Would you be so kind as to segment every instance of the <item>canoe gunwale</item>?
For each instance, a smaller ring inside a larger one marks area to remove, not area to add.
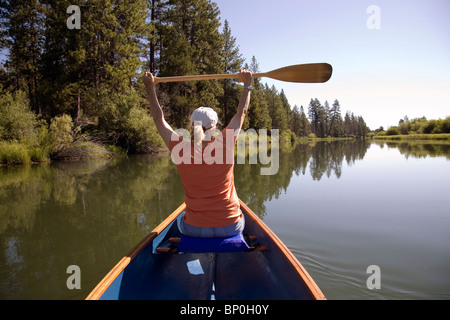
[[[167,227],[184,211],[186,207],[185,203],[183,203],[170,215],[140,242],[124,257],[116,264],[113,268],[100,282],[91,292],[85,300],[99,300],[102,295],[120,274],[126,268],[133,258],[137,256],[142,249],[144,248],[152,241]]]
[[[291,265],[296,271],[299,276],[304,282],[314,299],[319,300],[326,300],[326,298],[320,289],[312,278],[306,270],[294,255],[270,228],[260,219],[257,216],[247,205],[240,200],[240,204],[242,208],[246,211],[247,215],[252,218],[252,219],[270,238],[273,243],[282,251],[283,255],[288,261]]]
[[[90,293],[85,300],[99,300],[105,292],[116,279],[125,269],[136,256],[170,225],[175,221],[180,214],[187,208],[184,202],[170,215],[140,242],[125,256],[117,263]],[[245,211],[246,216],[252,220],[268,237],[270,241],[277,249],[281,251],[283,256],[288,262],[302,280],[313,298],[317,300],[326,300],[325,296],[309,274],[293,254],[279,238],[275,234],[246,204],[239,200],[242,210]]]

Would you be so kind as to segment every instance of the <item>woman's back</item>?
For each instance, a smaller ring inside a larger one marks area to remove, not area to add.
[[[172,159],[176,159],[177,168],[180,175],[185,192],[186,211],[185,218],[185,222],[193,226],[210,228],[227,226],[236,222],[241,218],[241,214],[239,210],[239,203],[234,184],[234,158],[233,154],[234,150],[235,136],[234,130],[230,128],[226,128],[202,148],[193,142],[185,141],[182,137],[170,142],[169,148],[172,155]]]

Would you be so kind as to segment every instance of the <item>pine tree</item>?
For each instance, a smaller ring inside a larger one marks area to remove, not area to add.
[[[321,105],[319,105],[318,114],[318,130],[316,134],[318,137],[322,138],[326,137],[327,123],[327,116],[325,107]]]
[[[338,137],[341,136],[342,128],[342,122],[340,106],[339,101],[336,99],[334,102],[330,111],[330,135],[334,137]]]
[[[272,129],[272,120],[269,115],[268,106],[263,93],[263,86],[261,82],[260,78],[253,78],[253,91],[251,97],[248,114],[249,122],[249,127],[256,130],[263,129]],[[252,73],[260,72],[258,63],[255,56],[253,56],[250,64],[249,68]]]
[[[149,0],[150,8],[150,20],[153,27],[149,41],[148,46],[149,51],[148,54],[148,69],[151,73],[156,74],[158,69],[158,59],[160,50],[161,40],[160,36],[162,28],[162,15],[165,5],[166,4],[164,0]]]
[[[357,134],[358,138],[360,138],[365,139],[365,138],[367,134],[370,130],[367,126],[362,116],[358,116],[357,119],[357,128],[358,126]]]
[[[272,128],[277,129],[284,130],[288,128],[287,124],[288,125],[286,112],[283,106],[283,103],[274,85],[270,89],[266,83],[263,91],[264,97],[268,105],[269,115],[272,120]]]
[[[291,129],[296,135],[300,137],[302,133],[302,127],[300,110],[297,105],[295,105],[292,112],[292,118]]]
[[[6,0],[0,2],[0,18],[2,46],[7,48],[9,52],[6,64],[11,80],[13,89],[26,91],[32,108],[35,112],[40,113],[41,111],[38,101],[38,89],[40,81],[39,65],[43,47],[43,7],[39,0]]]
[[[325,101],[323,108],[323,117],[322,122],[323,132],[322,137],[326,137],[330,135],[330,110],[328,101]]]
[[[291,107],[285,94],[283,89],[282,89],[279,95],[280,98],[282,103],[284,112],[286,116],[286,129],[292,127],[292,112]]]
[[[244,62],[244,60],[239,52],[239,48],[236,44],[236,38],[232,36],[228,21],[225,19],[222,35],[224,42],[223,50],[222,51],[223,66],[222,73],[238,73]],[[223,88],[223,94],[219,99],[222,110],[222,122],[226,124],[230,121],[237,109],[239,91],[236,82],[232,80],[220,80]]]
[[[303,106],[300,107],[300,112],[301,132],[300,136],[305,137],[307,137],[311,132],[311,126],[305,114]]]
[[[148,15],[148,2],[144,0],[130,0],[126,1],[114,0],[93,0],[83,15],[82,29],[85,35],[83,42],[86,52],[86,56],[93,82],[97,87],[100,83],[107,82],[110,88],[121,91],[131,86],[138,70],[142,64],[141,59],[148,46],[148,41],[151,37],[152,25],[147,23]]]
[[[164,24],[161,29],[161,42],[159,76],[168,76],[194,74],[220,73],[223,67],[221,54],[224,40],[219,31],[219,10],[216,4],[206,0],[171,0],[166,3],[162,18]],[[186,127],[190,113],[197,107],[204,106],[215,108],[219,105],[218,98],[223,92],[218,80],[185,83],[172,83],[164,84],[161,88],[168,96],[167,103],[170,107],[170,120],[176,127]]]
[[[113,1],[113,9],[112,13],[116,18],[118,24],[113,24],[111,42],[107,49],[113,54],[109,56],[108,66],[109,76],[111,80],[111,85],[119,90],[130,87],[136,78],[136,74],[142,65],[141,59],[148,47],[148,41],[152,36],[153,26],[146,23],[148,16],[148,4],[146,0],[129,0],[125,1],[119,0]]]
[[[308,116],[310,120],[311,124],[311,131],[317,136],[319,135],[320,127],[319,129],[320,121],[320,110],[322,107],[318,99],[316,97],[315,99],[311,99],[308,109]]]
[[[82,107],[85,114],[96,115],[102,111],[101,102],[102,96],[112,92],[126,92],[136,80],[136,74],[143,64],[141,58],[147,49],[148,41],[151,37],[152,25],[146,23],[148,12],[148,4],[146,0],[130,0],[125,2],[117,0],[91,0],[88,5],[81,6],[81,30],[68,29],[66,23],[68,17],[65,13],[67,8],[73,2],[66,0],[46,0],[45,5],[45,49],[42,56],[42,72],[43,82],[40,90],[44,105],[48,107],[47,116],[51,117],[58,114],[68,113],[72,115],[76,123],[80,115]]]
[[[39,94],[44,116],[47,118],[66,113],[71,114],[76,120],[79,113],[81,93],[83,85],[87,79],[81,80],[82,75],[86,75],[83,64],[85,53],[82,46],[83,41],[82,34],[79,30],[71,30],[67,28],[66,20],[68,15],[61,13],[66,13],[67,8],[71,3],[66,0],[57,1],[55,0],[51,1],[43,1],[45,8],[45,17],[44,50],[41,57],[41,71],[42,81],[39,90]]]

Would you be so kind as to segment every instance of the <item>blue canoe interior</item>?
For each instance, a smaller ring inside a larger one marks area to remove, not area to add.
[[[234,252],[206,252],[194,253],[178,252],[176,248],[178,240],[181,236],[178,225],[185,207],[184,203],[147,236],[126,256],[115,266],[93,290],[86,299],[91,300],[236,300],[322,300],[326,298],[307,272],[296,258],[274,233],[241,201],[241,209],[245,216],[246,224],[244,234],[250,248],[244,251]]]

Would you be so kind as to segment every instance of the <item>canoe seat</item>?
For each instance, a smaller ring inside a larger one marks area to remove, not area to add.
[[[235,252],[244,251],[250,249],[244,238],[242,233],[233,237],[223,238],[198,238],[190,237],[185,235],[181,235],[180,243],[179,243],[177,248],[179,252],[193,253],[216,252]]]
[[[259,244],[259,242],[254,243],[257,240],[255,236],[244,235],[241,234],[236,236],[227,238],[196,238],[183,235],[180,237],[172,237],[162,246],[155,249],[159,253],[178,253],[182,252],[187,253],[202,253],[211,252],[215,253],[222,252],[236,252],[245,251],[249,252],[254,251],[266,251],[267,247]]]

